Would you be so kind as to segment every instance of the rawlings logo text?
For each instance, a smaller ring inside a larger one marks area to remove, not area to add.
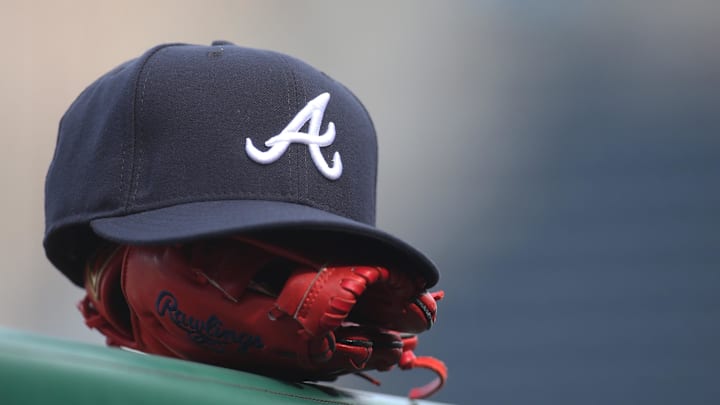
[[[176,298],[170,291],[162,290],[158,296],[156,302],[156,310],[157,314],[160,318],[167,317],[177,326],[186,332],[189,338],[195,343],[209,349],[219,353],[223,353],[226,345],[238,344],[237,352],[246,352],[250,349],[262,349],[264,346],[261,337],[229,329],[225,329],[223,323],[217,316],[213,315],[204,320],[193,317],[180,310],[178,302]]]

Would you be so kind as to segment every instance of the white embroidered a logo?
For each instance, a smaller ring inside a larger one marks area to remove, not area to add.
[[[339,152],[335,152],[332,159],[333,165],[329,166],[319,148],[331,145],[334,141],[336,133],[334,123],[329,121],[326,132],[321,135],[319,133],[326,107],[330,98],[330,94],[326,92],[321,94],[307,104],[278,135],[272,137],[265,142],[265,146],[271,148],[265,151],[261,151],[254,146],[250,137],[246,138],[245,150],[248,156],[257,163],[268,164],[275,162],[283,155],[291,143],[300,143],[308,145],[311,157],[315,165],[322,175],[331,180],[337,180],[342,174],[342,162]],[[308,133],[298,132],[309,120]]]

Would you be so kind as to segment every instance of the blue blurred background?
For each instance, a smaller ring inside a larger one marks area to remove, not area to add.
[[[443,358],[451,369],[447,387],[432,399],[457,403],[637,404],[720,403],[720,91],[720,3],[709,1],[499,1],[293,2],[271,1],[0,2],[0,34],[5,40],[0,67],[0,162],[3,280],[0,284],[0,325],[101,345],[102,337],[87,330],[74,306],[83,293],[50,267],[42,252],[44,174],[51,157],[60,116],[84,87],[104,72],[160,42],[209,43],[216,38],[288,53],[310,62],[353,89],[373,115],[380,141],[378,226],[410,242],[433,258],[442,271],[439,287],[447,291],[436,327],[421,337],[420,353]],[[431,376],[427,372],[375,373],[385,384],[377,390],[400,395]],[[375,390],[358,378],[346,377],[338,385]]]

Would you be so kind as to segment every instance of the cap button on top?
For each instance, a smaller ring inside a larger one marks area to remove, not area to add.
[[[224,40],[215,40],[210,44],[213,46],[234,45],[232,42]]]

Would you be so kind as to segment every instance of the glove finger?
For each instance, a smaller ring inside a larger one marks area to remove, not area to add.
[[[346,372],[354,372],[372,370],[378,370],[383,371],[388,370],[398,363],[403,353],[403,343],[401,337],[396,333],[363,326],[342,327],[335,331],[336,345],[336,351],[332,359],[339,367],[352,365]]]
[[[345,322],[373,326],[378,328],[406,333],[418,333],[429,329],[435,321],[437,310],[436,297],[422,289],[408,277],[401,273],[393,272],[381,267],[329,267],[318,270],[310,268],[298,268],[291,274],[277,300],[277,307],[280,312],[290,316],[299,322],[310,336],[321,336],[339,327]]]
[[[379,268],[383,277],[378,278],[376,282],[368,287],[348,318],[350,321],[405,333],[419,333],[431,328],[436,320],[437,310],[437,302],[442,296],[442,292],[430,294],[404,274],[397,272],[390,272],[382,268]],[[374,268],[358,268],[358,271],[363,272]]]

